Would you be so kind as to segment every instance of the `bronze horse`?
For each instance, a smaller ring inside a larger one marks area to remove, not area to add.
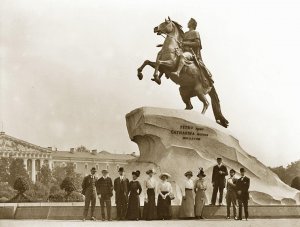
[[[175,76],[171,74],[175,69],[178,63],[180,53],[182,52],[181,45],[184,33],[181,26],[176,22],[169,18],[158,26],[154,28],[154,32],[160,35],[166,35],[163,45],[158,46],[162,47],[157,56],[156,62],[154,62],[147,60],[138,69],[138,77],[141,81],[143,77],[142,70],[147,64],[155,69],[153,81],[157,82],[159,84],[161,83],[160,78],[165,74],[166,78],[170,78],[176,84],[180,85],[179,90],[183,101],[186,105],[185,109],[189,110],[193,109],[190,98],[197,96],[203,104],[202,114],[204,115],[209,105],[209,103],[204,95],[210,94],[214,115],[217,123],[227,128],[229,123],[222,114],[219,99],[211,79],[211,75],[209,71],[205,66],[202,61],[197,61],[199,62],[192,61],[184,67],[179,76]]]

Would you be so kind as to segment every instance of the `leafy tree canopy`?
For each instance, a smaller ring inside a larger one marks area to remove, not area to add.
[[[291,185],[292,181],[295,177],[300,176],[300,160],[293,162],[286,167],[281,166],[272,168],[270,168],[273,172],[277,174],[280,179],[284,182],[289,185]]]
[[[69,194],[76,190],[74,183],[74,179],[70,177],[66,177],[62,182],[60,186],[61,189],[66,191]]]
[[[17,178],[23,178],[30,182],[30,179],[22,159],[16,158],[18,159],[13,159],[10,164],[9,169],[9,184],[13,186]]]
[[[45,185],[49,185],[52,181],[52,173],[48,165],[49,164],[44,164],[41,168],[40,173],[38,175],[38,180]]]
[[[15,181],[13,187],[16,190],[21,194],[22,194],[26,191],[29,190],[29,183],[27,179],[26,178],[18,177]]]
[[[9,177],[10,173],[9,168],[10,164],[13,160],[12,158],[2,157],[0,160],[0,182],[9,182]]]
[[[77,152],[88,152],[89,154],[90,150],[89,150],[84,146],[82,145],[78,147],[74,150]]]
[[[298,176],[294,178],[291,183],[291,187],[296,188],[294,189],[300,190],[300,176]]]

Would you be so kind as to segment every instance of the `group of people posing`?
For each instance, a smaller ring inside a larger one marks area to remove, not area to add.
[[[119,176],[112,182],[107,170],[102,170],[102,177],[98,179],[95,175],[97,169],[93,167],[91,170],[91,174],[85,177],[82,184],[82,194],[85,195],[85,204],[83,216],[83,220],[86,220],[90,204],[91,204],[91,219],[96,220],[94,213],[97,195],[100,201],[102,220],[107,220],[111,221],[111,198],[115,190],[115,195],[117,211],[117,220],[138,220],[142,218],[145,220],[152,220],[156,219],[163,220],[168,220],[172,218],[171,207],[171,200],[175,199],[171,184],[168,180],[171,176],[167,173],[160,174],[160,183],[153,178],[154,173],[152,169],[145,172],[148,176],[144,183],[145,195],[143,214],[140,211],[140,195],[142,192],[142,186],[138,179],[140,175],[140,171],[136,171],[132,172],[132,179],[130,182],[125,176],[123,167],[118,169]],[[235,176],[235,170],[230,170],[230,176],[226,179],[228,172],[226,167],[222,162],[222,158],[217,158],[217,165],[213,167],[212,179],[213,191],[211,205],[216,205],[216,199],[219,190],[219,205],[222,205],[224,187],[227,187],[226,201],[227,205],[227,218],[230,219],[230,207],[233,206],[233,218],[236,220],[242,220],[242,207],[244,207],[245,219],[248,220],[248,206],[250,179],[245,176],[245,169],[241,167],[240,172],[241,176],[238,180]],[[184,174],[186,178],[184,184],[182,195],[182,201],[179,213],[179,218],[195,218],[203,219],[203,210],[206,200],[206,193],[207,185],[205,179],[206,175],[201,167],[197,176],[197,181],[192,179],[193,175],[192,171],[188,171]],[[237,200],[239,207],[239,214],[237,218]],[[107,219],[105,213],[105,206],[106,207]],[[155,203],[157,194],[157,205]]]

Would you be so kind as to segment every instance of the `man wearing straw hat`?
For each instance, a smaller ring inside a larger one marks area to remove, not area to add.
[[[97,192],[100,203],[101,209],[102,221],[105,221],[105,212],[104,208],[106,205],[107,215],[107,220],[111,221],[111,198],[113,195],[113,186],[112,181],[110,177],[108,177],[108,170],[104,169],[103,171],[102,169],[102,176],[96,183]]]

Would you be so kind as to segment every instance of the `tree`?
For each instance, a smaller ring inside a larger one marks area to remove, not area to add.
[[[74,150],[77,152],[88,152],[89,154],[90,150],[89,150],[84,146],[82,145],[78,147]]]
[[[54,168],[53,173],[53,177],[55,180],[55,184],[60,185],[61,185],[62,181],[67,177],[71,178],[73,182],[76,189],[79,190],[81,189],[81,185],[83,178],[81,174],[77,173],[76,172],[74,163],[66,163],[68,164],[64,167],[60,167],[58,166]]]
[[[22,159],[16,158],[18,159],[13,159],[11,163],[10,162],[9,171],[9,184],[13,186],[15,182],[18,178],[22,178],[26,180],[31,184],[30,179]]]
[[[60,187],[59,186],[55,184],[56,185],[52,185],[50,188],[50,194],[52,195],[58,193],[60,191]]]
[[[9,180],[9,167],[12,160],[12,158],[2,157],[0,160],[0,182],[8,182]]]
[[[0,182],[0,203],[3,202],[7,202],[8,200],[16,195],[16,191],[6,182]]]
[[[60,186],[61,189],[66,191],[69,194],[76,190],[75,186],[74,185],[73,179],[69,177],[66,177],[63,181],[61,185]]]
[[[300,170],[300,160],[293,162],[286,167],[286,168],[282,166],[271,168],[270,168],[273,172],[277,174],[280,179],[285,183],[289,185],[291,185],[292,180],[296,177],[299,176]]]
[[[66,168],[65,166],[66,176],[73,177],[76,175],[75,168],[75,167],[74,163],[67,163]]]
[[[63,190],[65,190],[66,194],[65,199],[66,197],[66,201],[68,201],[68,198],[72,192],[76,190],[74,183],[74,179],[70,177],[66,177],[63,181],[61,185],[60,184],[60,188]]]
[[[50,189],[48,185],[45,185],[40,182],[37,181],[34,185],[32,185],[31,189],[26,192],[26,195],[30,197],[31,199],[31,201],[38,202],[47,201],[48,197],[49,197],[49,193]]]
[[[66,173],[66,177],[70,177],[72,180],[75,186],[76,190],[80,190],[81,189],[81,185],[83,180],[83,178],[80,174],[75,171],[75,167],[74,163],[68,163],[66,167],[65,166]]]
[[[12,202],[28,202],[30,201],[28,197],[24,194],[25,192],[25,191],[29,190],[29,183],[27,179],[26,178],[18,177],[15,181],[13,185],[13,188],[18,191],[18,194],[9,201]]]
[[[300,190],[300,176],[298,176],[294,178],[291,183],[291,187],[296,188],[294,189]]]
[[[287,181],[289,185],[295,177],[299,176],[300,170],[300,159],[299,161],[293,162],[289,165],[287,167],[287,173],[288,177]]]
[[[52,182],[52,172],[47,164],[46,164],[42,166],[39,175],[38,173],[38,178],[41,183],[47,186]]]
[[[26,179],[19,177],[18,177],[14,183],[14,184],[13,188],[19,192],[20,194],[24,194],[25,192],[25,191],[29,190],[29,184],[27,180],[26,182]]]
[[[65,179],[66,175],[65,167],[57,166],[53,169],[52,175],[54,179],[56,184],[59,185],[62,183],[63,179]]]

